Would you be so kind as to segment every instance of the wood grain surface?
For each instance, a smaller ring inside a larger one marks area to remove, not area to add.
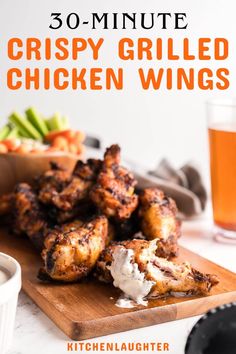
[[[50,153],[34,154],[33,153],[25,154],[10,153],[6,154],[0,154],[0,171],[4,171],[4,173],[0,173],[0,195],[12,192],[12,191],[17,183],[24,182],[31,183],[36,175],[38,176],[50,168],[50,162],[55,162],[63,166],[66,166],[68,170],[72,171],[78,158],[77,156],[72,154],[61,152]]]
[[[209,273],[217,274],[221,282],[214,288],[209,296],[201,297],[197,297],[177,298],[171,297],[163,299],[150,300],[148,307],[141,306],[131,309],[126,309],[118,308],[115,303],[119,295],[119,290],[110,285],[101,283],[91,278],[81,283],[73,284],[44,284],[37,279],[37,274],[38,270],[41,265],[41,260],[39,256],[31,246],[28,240],[10,235],[6,230],[0,230],[0,251],[9,254],[18,260],[22,267],[23,283],[23,289],[60,329],[72,339],[79,340],[91,338],[170,321],[201,314],[218,305],[227,303],[236,300],[236,274],[233,273],[181,247],[179,261],[188,260],[198,269],[204,272]]]

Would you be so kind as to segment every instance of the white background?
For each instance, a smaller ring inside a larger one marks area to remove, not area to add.
[[[218,0],[204,1],[156,1],[152,0],[142,1],[136,0],[128,1],[97,1],[93,0],[81,1],[44,0],[39,2],[27,0],[16,1],[10,0],[0,0],[0,51],[1,55],[0,76],[0,118],[5,119],[13,109],[21,111],[30,105],[34,105],[46,115],[50,115],[57,110],[69,115],[74,126],[94,135],[100,136],[103,140],[105,145],[115,142],[120,143],[126,156],[141,163],[145,166],[153,167],[161,157],[166,156],[177,166],[187,160],[194,160],[203,166],[206,173],[207,159],[207,140],[205,114],[205,101],[210,98],[229,96],[234,95],[236,70],[235,65],[236,59],[235,12],[236,6],[234,1],[222,1]],[[68,66],[89,67],[123,66],[125,73],[125,85],[126,89],[122,91],[60,91],[53,90],[47,91],[11,91],[6,88],[5,78],[7,69],[16,65],[21,67],[30,66],[59,66],[57,61],[37,63],[28,63],[23,60],[17,63],[11,62],[7,57],[6,44],[8,39],[15,36],[24,38],[30,36],[43,38],[51,36],[58,37],[90,37],[97,38],[101,36],[105,38],[105,43],[101,53],[101,59],[94,63],[91,59],[91,52],[82,54],[77,63],[64,63]],[[163,90],[146,92],[140,89],[137,73],[138,66],[169,67],[167,61],[146,63],[142,62],[121,62],[116,58],[116,42],[123,36],[135,37],[149,37],[153,39],[157,37],[172,37],[176,39],[176,46],[179,50],[182,37],[190,37],[193,50],[196,46],[197,37],[227,37],[230,42],[230,52],[229,59],[222,63],[207,62],[203,63],[196,62],[188,64],[181,62],[172,65],[186,66],[191,65],[196,67],[209,66],[213,68],[220,65],[228,67],[231,73],[230,77],[231,85],[227,91],[202,91],[198,89],[191,91]],[[167,30],[162,30],[158,28],[149,31],[141,30],[113,30],[93,31],[86,27],[76,30],[70,30],[65,28],[55,31],[49,30],[50,12],[61,12],[65,15],[71,12],[78,12],[82,18],[87,19],[92,12],[187,12],[189,26],[186,30],[172,30],[173,25]]]

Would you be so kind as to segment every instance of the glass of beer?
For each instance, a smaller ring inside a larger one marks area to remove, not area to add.
[[[224,238],[236,240],[236,99],[230,99],[226,100],[215,100],[207,102],[208,131],[209,137],[210,159],[211,181],[212,201],[214,222],[216,229],[216,235]]]

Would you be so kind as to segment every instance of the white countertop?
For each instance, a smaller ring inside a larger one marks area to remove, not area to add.
[[[70,340],[54,324],[31,300],[27,295],[21,292],[17,312],[14,339],[9,354],[63,354],[68,353],[67,348],[67,344]],[[180,241],[182,245],[219,264],[235,272],[236,272],[236,264],[235,253],[236,245],[217,243],[213,238],[212,229],[212,225],[209,217],[204,216],[200,219],[192,221],[187,221],[183,223],[183,235]],[[107,336],[94,339],[93,342],[128,342],[132,341],[147,342],[170,342],[170,348],[169,354],[183,354],[187,336],[194,324],[200,316],[190,318],[171,322]],[[85,353],[85,351],[80,351],[80,353]]]

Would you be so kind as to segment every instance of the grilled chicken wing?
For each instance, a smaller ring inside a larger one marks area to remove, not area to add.
[[[103,249],[104,249],[108,231],[108,222],[106,216],[100,216],[87,223],[81,223],[80,220],[50,231],[45,239],[44,245],[45,247],[42,253],[42,257],[44,261],[44,269],[39,271],[39,278],[43,280],[48,279],[66,282],[73,282],[81,279],[88,275],[95,265],[98,258]]]
[[[43,242],[44,236],[44,232],[46,232],[48,226],[46,220],[46,216],[43,211],[39,203],[37,196],[29,185],[25,183],[21,183],[16,186],[13,200],[14,220],[14,224],[13,231],[17,234],[23,233],[27,235],[38,249],[42,249]]]
[[[214,275],[204,274],[196,270],[188,263],[178,264],[156,256],[156,250],[158,246],[158,240],[147,241],[145,240],[134,240],[130,241],[124,241],[120,243],[115,243],[104,250],[101,255],[97,264],[96,272],[100,280],[103,280],[108,282],[113,281],[113,284],[118,287],[130,298],[142,304],[143,298],[160,297],[170,295],[186,294],[203,295],[209,293],[211,287],[217,284],[219,279]]]
[[[113,221],[114,228],[115,232],[115,240],[118,241],[129,240],[134,238],[138,238],[138,233],[140,233],[139,220],[138,221],[136,210],[131,216],[129,219],[127,219],[120,221]]]
[[[134,192],[134,188],[137,182],[135,180],[132,174],[124,167],[120,166],[120,147],[117,145],[113,145],[106,150],[102,169],[98,176],[97,182],[90,192],[90,197],[99,209],[108,217],[112,217],[117,220],[123,220],[128,219],[137,206],[138,202],[137,196]]]
[[[73,209],[69,210],[61,210],[55,207],[51,207],[47,208],[50,216],[51,218],[55,223],[60,225],[74,220],[79,218],[80,219],[85,221],[87,220],[89,216],[95,215],[97,214],[97,210],[93,204],[89,200],[79,201],[78,205],[74,206]]]
[[[92,159],[88,159],[86,163],[85,163],[80,160],[78,161],[72,174],[71,180],[69,184],[59,193],[52,197],[52,201],[55,206],[62,210],[69,211],[73,209],[73,208],[78,202],[87,198],[90,190],[96,181],[97,176],[102,164],[101,160]]]
[[[36,186],[38,190],[38,196],[40,201],[45,204],[53,204],[53,198],[64,189],[66,185],[70,182],[71,178],[71,173],[70,173],[66,170],[54,162],[51,162],[51,169],[47,171],[43,174],[40,176],[36,178]]]
[[[13,202],[13,197],[14,197],[13,193],[9,194],[8,194],[0,196],[0,216],[4,216],[10,214],[12,212]]]
[[[148,240],[158,239],[162,241],[159,244],[158,256],[170,258],[171,257],[176,256],[178,251],[177,240],[180,235],[180,221],[176,217],[177,212],[177,208],[175,203],[173,199],[166,197],[164,193],[160,189],[156,188],[145,188],[141,193],[139,197],[140,206],[139,207],[139,214],[141,221],[141,230]]]

